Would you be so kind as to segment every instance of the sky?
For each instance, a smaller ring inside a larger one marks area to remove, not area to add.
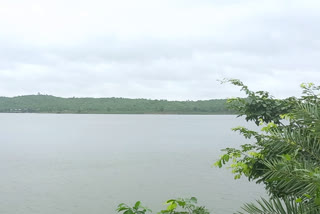
[[[40,93],[64,97],[118,97],[181,100],[197,100],[235,97],[242,95],[237,87],[217,81],[226,78],[240,79],[253,90],[265,90],[277,97],[299,96],[301,91],[299,85],[304,82],[312,82],[320,86],[320,0],[314,0],[183,0],[53,0],[0,0],[0,96],[14,96]]]

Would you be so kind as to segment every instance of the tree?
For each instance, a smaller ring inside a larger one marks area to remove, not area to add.
[[[262,126],[261,132],[257,132],[241,127],[232,129],[241,133],[245,138],[254,140],[254,143],[241,145],[240,148],[227,148],[223,150],[225,152],[215,164],[216,166],[220,167],[230,161],[232,161],[230,166],[237,179],[244,175],[251,181],[264,184],[266,189],[270,196],[269,200],[263,199],[258,201],[258,205],[252,204],[248,204],[242,209],[248,213],[315,213],[320,213],[320,112],[319,95],[320,87],[313,84],[302,84],[303,93],[300,98],[291,97],[286,99],[276,99],[267,92],[262,91],[254,92],[249,90],[247,86],[240,81],[235,79],[230,79],[225,81],[242,88],[240,89],[246,93],[247,98],[233,98],[228,101],[230,107],[238,112],[239,116],[245,116],[246,121],[252,121],[259,126]]]

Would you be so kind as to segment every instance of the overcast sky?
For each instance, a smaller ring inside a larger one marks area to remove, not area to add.
[[[299,83],[308,82],[320,83],[320,0],[310,0],[195,0],[72,0],[0,0],[0,96],[11,96],[40,93],[66,97],[119,97],[182,100],[191,100],[221,98],[239,96],[238,88],[228,85],[221,85],[216,79],[231,78],[240,79],[254,90],[267,90],[277,97],[285,97],[300,94]]]

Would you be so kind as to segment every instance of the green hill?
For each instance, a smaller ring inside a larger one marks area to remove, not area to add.
[[[0,112],[5,113],[53,113],[69,113],[102,114],[232,114],[232,112],[226,108],[226,99],[219,99],[199,101],[175,101],[159,100],[139,99],[117,98],[64,98],[47,95],[27,95],[25,96],[19,96],[10,98],[8,97],[0,97]]]

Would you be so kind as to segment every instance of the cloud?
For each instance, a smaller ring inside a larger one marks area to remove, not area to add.
[[[41,92],[59,96],[136,97],[167,99],[201,99],[222,98],[240,95],[236,88],[220,84],[215,80],[226,78],[239,78],[255,90],[267,90],[280,97],[300,94],[298,86],[301,82],[320,82],[320,63],[318,59],[320,54],[320,31],[318,27],[320,3],[316,1],[235,1],[114,1],[43,1],[37,0],[25,1],[19,0],[9,1],[5,0],[0,11],[0,95],[11,96]]]

